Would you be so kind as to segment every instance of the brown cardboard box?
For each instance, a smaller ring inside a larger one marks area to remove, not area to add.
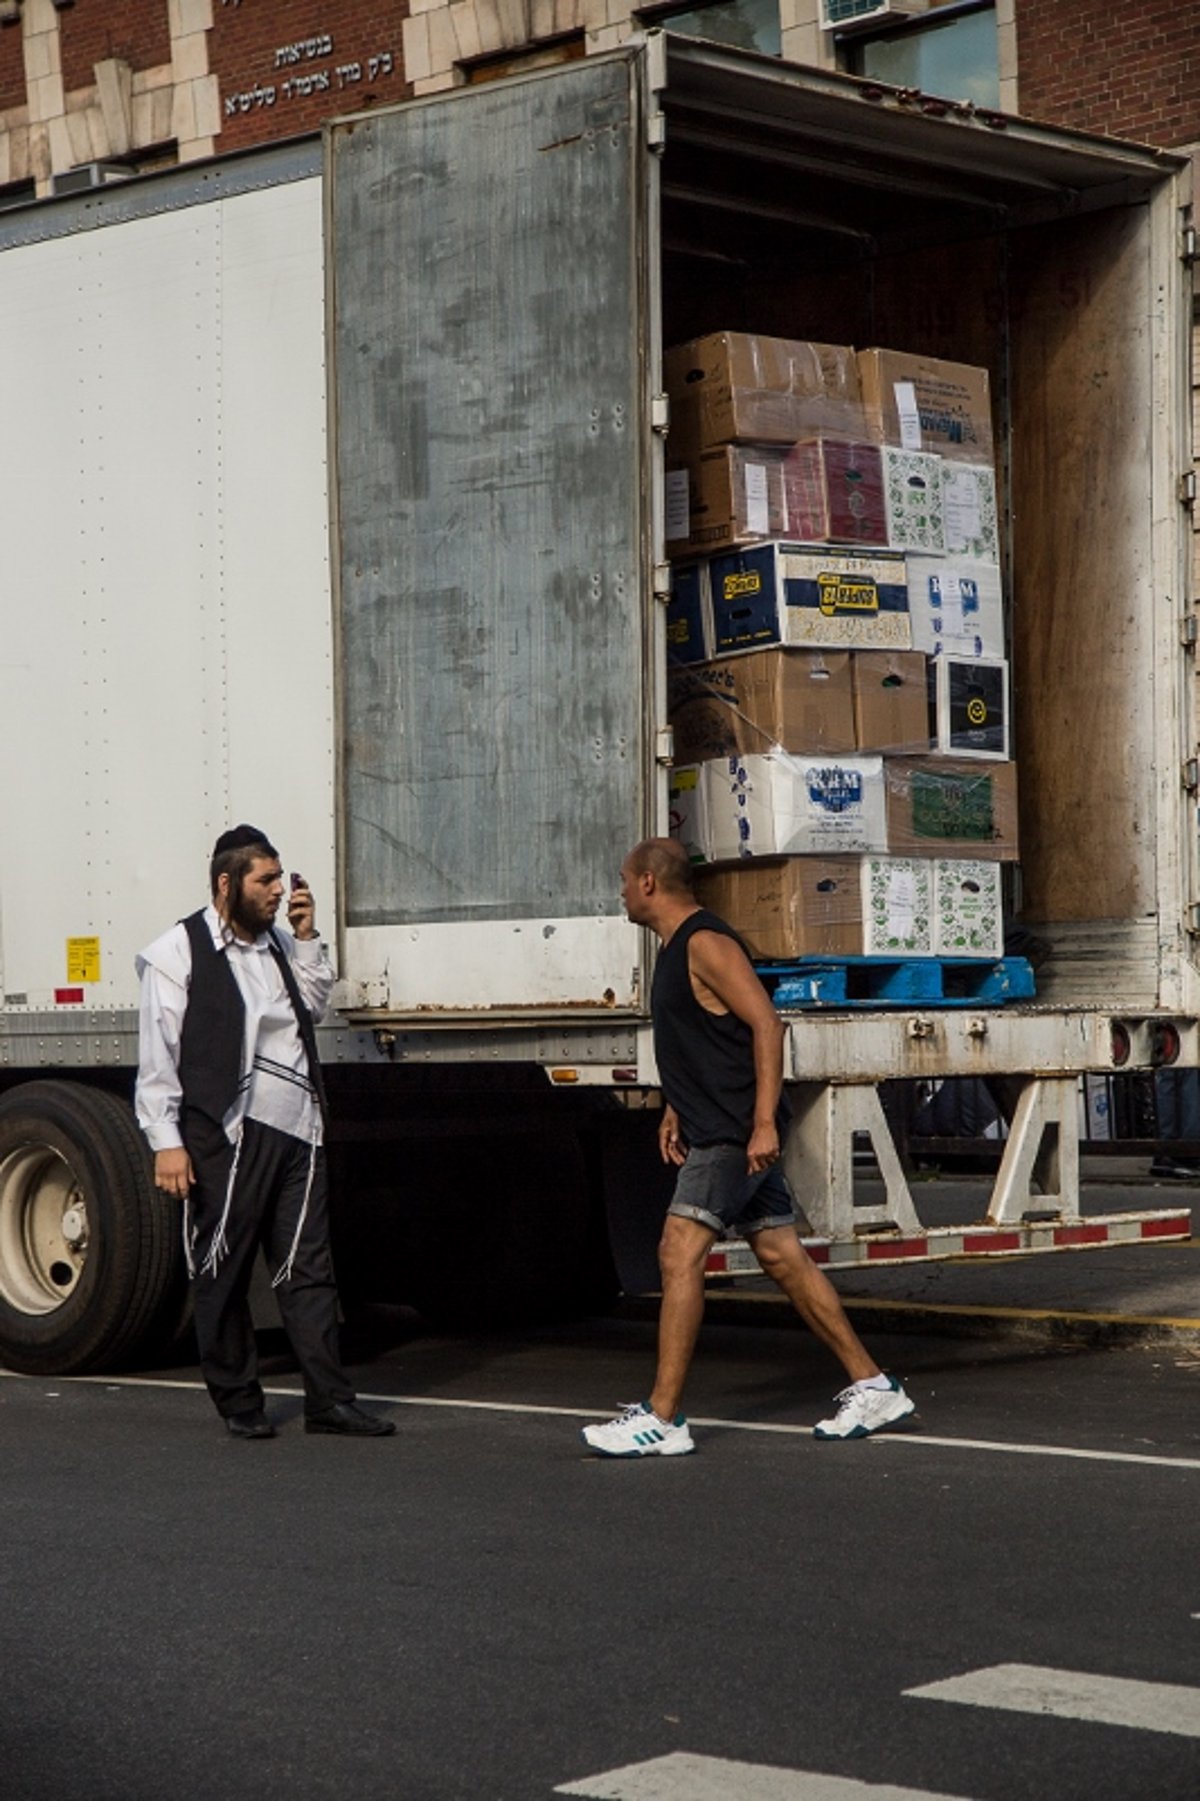
[[[857,360],[863,405],[869,428],[884,443],[905,449],[938,453],[951,460],[987,465],[993,457],[989,378],[986,369],[879,348],[859,352]]]
[[[888,851],[894,855],[1015,861],[1018,856],[1017,769],[1013,762],[986,762],[929,757],[885,759],[884,767],[886,792]]]
[[[740,754],[764,752],[778,745],[790,752],[843,753],[854,750],[855,735],[850,654],[843,651],[771,649],[670,670],[669,705],[677,762],[688,763]]]
[[[783,483],[783,450],[764,447],[725,445],[697,454],[689,464],[667,470],[667,546],[670,556],[685,556],[725,548],[756,539],[784,535],[788,525]]]
[[[754,957],[787,958],[808,954],[840,956],[861,954],[863,942],[860,858],[853,856],[825,858],[806,856],[747,862],[732,868],[697,872],[697,898],[737,931]]]
[[[664,358],[664,378],[671,409],[669,454],[684,462],[702,450],[729,443],[790,444],[802,438],[820,435],[855,437],[863,435],[856,353],[851,348],[732,332],[718,332],[666,351]]]
[[[910,756],[923,754],[931,749],[926,657],[918,652],[858,651],[852,653],[855,724],[858,749]]]

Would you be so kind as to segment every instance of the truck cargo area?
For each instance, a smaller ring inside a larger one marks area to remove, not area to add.
[[[1048,952],[1038,971],[1038,1005],[1196,1009],[1195,980],[1181,902],[1194,894],[1195,845],[1179,805],[1181,770],[1193,736],[1179,638],[1189,575],[1180,567],[1178,522],[1162,516],[1185,462],[1185,394],[1170,372],[1183,366],[1176,337],[1186,312],[1169,295],[1182,281],[1173,157],[1114,143],[1049,133],[972,108],[667,39],[662,107],[662,335],[665,346],[722,329],[841,344],[893,347],[988,368],[993,392],[1010,644],[1021,844],[1019,885],[1007,904]]]

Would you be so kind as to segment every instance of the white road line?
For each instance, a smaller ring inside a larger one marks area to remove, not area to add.
[[[909,1697],[947,1701],[966,1705],[1116,1725],[1200,1739],[1200,1689],[1016,1664],[1004,1664],[905,1691]]]
[[[590,1798],[594,1801],[730,1801],[733,1796],[738,1801],[957,1801],[953,1797],[889,1785],[879,1785],[817,1773],[785,1769],[678,1752],[557,1787],[554,1794]]]
[[[921,1447],[1060,1458],[1200,1471],[1200,1459],[1030,1443],[981,1440],[933,1435],[912,1430],[881,1434],[868,1441],[872,1449],[899,1444]],[[454,1397],[386,1394],[362,1392],[357,1399],[380,1405],[422,1407],[597,1420],[605,1416],[605,1408],[492,1401]],[[690,1425],[717,1430],[811,1438],[812,1426],[803,1424],[742,1421],[715,1417],[689,1416]],[[204,1392],[204,1384],[195,1380],[102,1375],[51,1379],[62,1384],[87,1384],[107,1387],[144,1387]],[[265,1386],[266,1395],[281,1398],[303,1398],[300,1387]],[[841,1452],[827,1446],[821,1454],[829,1457],[863,1455],[866,1447],[860,1442]],[[0,1368],[0,1377],[35,1383],[41,1379]]]

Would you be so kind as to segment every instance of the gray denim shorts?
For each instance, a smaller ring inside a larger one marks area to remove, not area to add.
[[[797,1217],[791,1192],[777,1164],[755,1176],[747,1173],[744,1146],[720,1144],[691,1149],[678,1173],[675,1190],[668,1212],[675,1216],[691,1219],[720,1233],[728,1231],[748,1237],[764,1229],[794,1224]]]

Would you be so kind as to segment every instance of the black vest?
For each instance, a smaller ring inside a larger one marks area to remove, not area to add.
[[[242,1064],[245,1011],[241,993],[225,952],[215,949],[203,909],[182,921],[191,947],[191,972],[187,1007],[182,1028],[178,1069],[185,1108],[197,1111],[219,1126],[236,1099],[243,1075]],[[323,1121],[327,1124],[327,1105],[312,1016],[302,998],[288,959],[272,933],[268,933],[269,947],[278,967],[296,1019]]]
[[[689,966],[688,943],[696,931],[709,930],[731,938],[745,950],[737,933],[716,915],[703,909],[685,919],[658,955],[652,984],[651,1003],[656,1058],[664,1096],[678,1114],[684,1143],[694,1148],[721,1143],[746,1144],[753,1128],[757,1091],[752,1029],[733,1013],[712,1014],[695,998]],[[790,1110],[781,1102],[777,1117],[781,1131]]]

